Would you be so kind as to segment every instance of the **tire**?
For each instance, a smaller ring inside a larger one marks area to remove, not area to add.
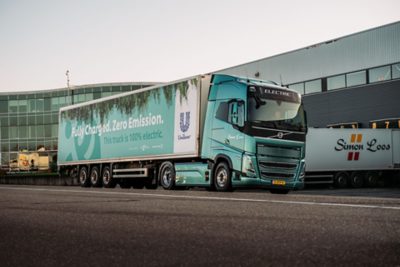
[[[102,180],[100,176],[100,172],[98,167],[97,166],[93,166],[90,173],[90,182],[92,187],[102,187]]]
[[[112,179],[112,175],[110,167],[107,166],[103,168],[102,175],[102,182],[104,187],[109,188],[115,188],[117,183],[116,182],[116,181],[113,177]]]
[[[378,173],[371,171],[369,173],[368,171],[365,177],[365,182],[366,186],[371,187],[376,187],[378,183],[378,179],[379,179]]]
[[[79,177],[79,183],[81,186],[82,187],[90,187],[90,178],[89,176],[87,167],[84,166],[79,169],[79,174],[78,179]]]
[[[171,190],[175,188],[175,170],[174,166],[171,162],[167,161],[168,162],[164,162],[160,167],[159,176],[160,183],[163,188],[167,190]]]
[[[350,184],[352,188],[359,188],[363,187],[364,183],[365,175],[363,172],[352,172],[351,176],[350,177]]]
[[[231,171],[227,163],[225,162],[221,162],[219,163],[218,163],[215,169],[213,182],[214,180],[214,186],[217,191],[223,192],[232,191],[231,176]]]
[[[288,194],[290,190],[288,189],[270,189],[270,192],[273,194]]]
[[[145,185],[144,186],[144,181],[140,180],[136,181],[132,181],[132,187],[135,189],[143,189]]]
[[[348,185],[349,176],[348,175],[346,172],[339,172],[335,174],[334,179],[334,186],[337,188],[346,188]]]
[[[130,189],[131,187],[131,181],[128,179],[121,179],[119,182],[120,188],[125,189]]]
[[[145,180],[144,185],[146,189],[148,189],[152,190],[157,189],[158,185],[158,181],[156,173],[154,169],[151,169],[151,171],[148,178]]]

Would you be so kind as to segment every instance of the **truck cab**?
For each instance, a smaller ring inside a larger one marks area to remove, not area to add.
[[[236,187],[267,187],[274,193],[286,193],[290,190],[302,188],[304,184],[305,150],[306,119],[301,100],[301,96],[296,92],[279,86],[271,82],[265,82],[223,75],[213,75],[208,100],[201,150],[201,157],[209,161],[213,171],[212,187],[219,191],[226,191]]]

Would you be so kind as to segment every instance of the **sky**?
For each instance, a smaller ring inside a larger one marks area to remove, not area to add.
[[[400,20],[400,0],[337,0],[333,1],[313,0],[294,1],[290,0],[203,0],[199,1],[189,0],[0,0],[0,92],[29,91],[62,88],[67,86],[66,70],[70,70],[70,85],[122,82],[165,82],[219,70],[315,44]]]

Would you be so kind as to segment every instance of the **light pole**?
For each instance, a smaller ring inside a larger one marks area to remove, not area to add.
[[[70,72],[68,69],[65,74],[67,78],[67,86],[68,96],[71,91],[71,99],[69,104],[73,104],[73,93],[70,89]]]

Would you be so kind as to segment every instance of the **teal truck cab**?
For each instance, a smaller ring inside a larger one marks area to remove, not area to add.
[[[122,187],[147,188],[156,188],[160,184],[164,189],[197,186],[219,191],[229,191],[235,188],[248,187],[260,187],[269,189],[274,193],[286,193],[290,190],[302,188],[304,184],[306,119],[300,95],[296,92],[270,82],[225,75],[214,74],[197,76],[186,79],[92,101],[85,103],[62,108],[60,114],[58,164],[62,172],[78,177],[82,186],[113,187],[118,184]]]
[[[214,177],[214,185],[217,190],[228,190],[233,187],[245,187],[252,186],[269,188],[274,192],[286,192],[290,189],[302,188],[304,181],[304,167],[306,122],[300,95],[293,91],[278,86],[272,83],[228,76],[215,75],[211,82],[210,93],[209,93],[201,157],[211,161]]]

